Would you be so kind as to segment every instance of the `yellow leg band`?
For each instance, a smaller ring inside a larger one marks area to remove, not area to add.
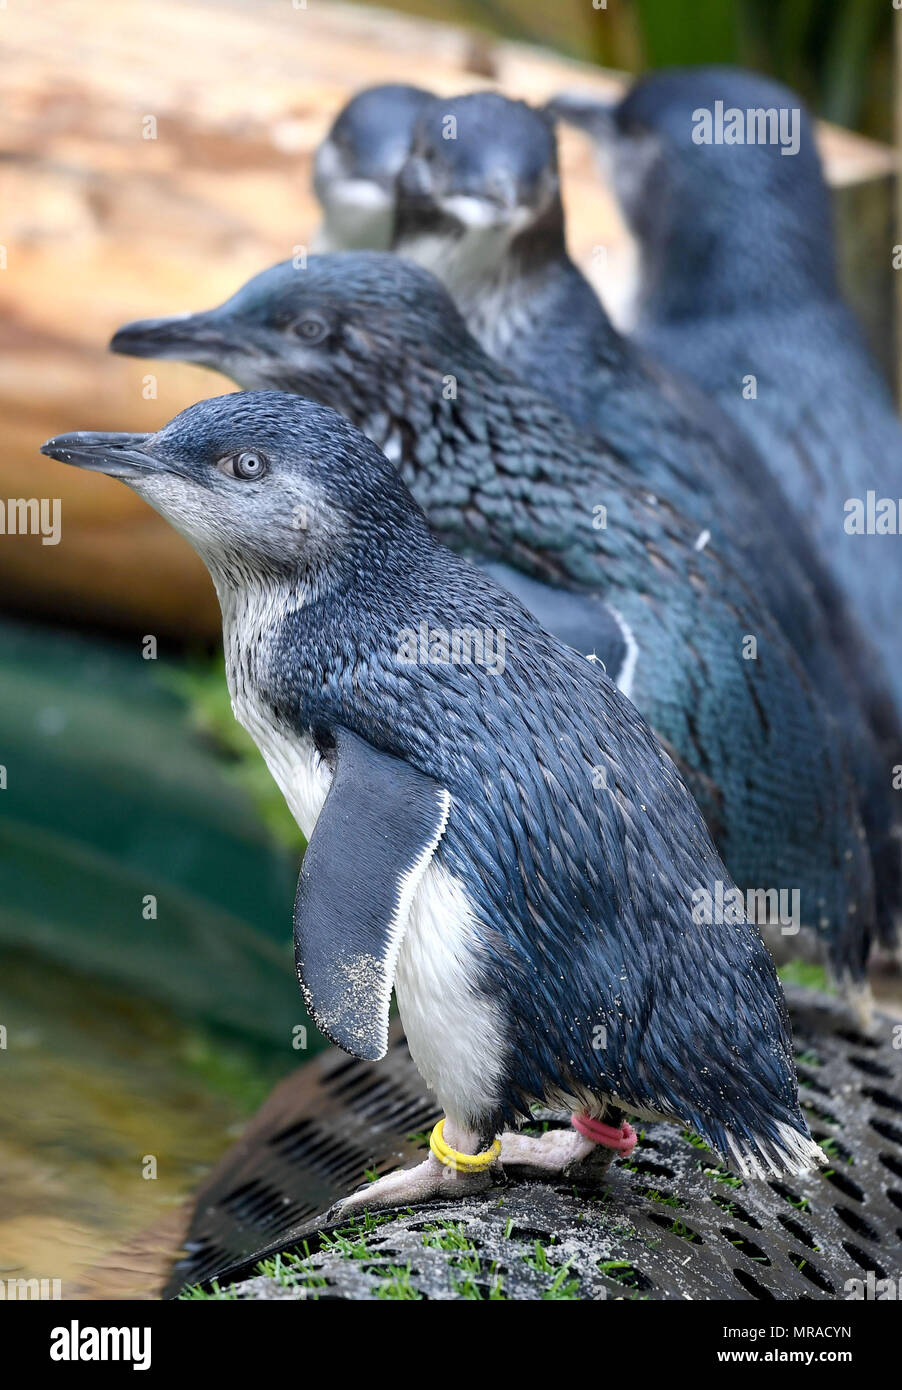
[[[444,1141],[443,1134],[445,1121],[444,1118],[435,1125],[430,1138],[430,1148],[432,1153],[442,1164],[462,1172],[476,1172],[484,1170],[491,1166],[500,1154],[501,1148],[500,1140],[496,1139],[489,1149],[474,1155],[463,1153],[452,1148]]]

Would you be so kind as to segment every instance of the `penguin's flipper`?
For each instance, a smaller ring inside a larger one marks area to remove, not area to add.
[[[601,662],[610,678],[618,685],[631,676],[635,663],[635,644],[623,621],[595,593],[583,593],[552,586],[502,562],[480,558],[478,562],[481,568],[518,599],[547,631],[586,656],[593,655]]]
[[[445,829],[450,805],[449,791],[406,762],[378,750],[345,729],[336,730],[336,761],[333,781],[307,847],[300,874],[294,912],[295,960],[302,992],[319,1029],[341,1048],[360,1059],[375,1060],[385,1055],[388,1044],[389,1006],[396,964],[413,896]]]

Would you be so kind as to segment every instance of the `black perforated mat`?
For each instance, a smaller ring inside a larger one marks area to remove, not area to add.
[[[518,1271],[507,1292],[510,1297],[537,1297],[529,1257],[536,1240],[567,1254],[568,1270],[583,1297],[778,1299],[845,1298],[848,1279],[898,1278],[902,1269],[902,1026],[882,1016],[871,1039],[855,1033],[839,1006],[824,997],[789,989],[801,1093],[811,1128],[832,1159],[825,1173],[779,1182],[740,1179],[721,1166],[716,1156],[671,1124],[648,1125],[630,1161],[614,1164],[604,1189],[561,1184],[510,1184],[502,1202],[470,1203],[468,1220],[480,1227],[479,1245],[491,1245],[493,1233],[507,1242],[505,1265]],[[184,1259],[176,1265],[166,1293],[171,1296],[188,1284],[249,1271],[263,1252],[288,1247],[318,1231],[316,1218],[371,1173],[415,1161],[437,1112],[396,1032],[387,1058],[377,1064],[359,1062],[333,1050],[283,1082],[199,1192]],[[381,1231],[373,1240],[373,1261],[347,1282],[326,1268],[335,1255],[316,1258],[316,1238],[309,1244],[330,1297],[367,1297],[368,1284],[379,1279],[379,1261],[401,1258],[406,1234],[454,1217],[454,1204],[442,1203]],[[420,1250],[418,1265],[435,1264],[421,1290],[428,1296],[454,1297],[454,1284],[436,1295],[440,1253]]]

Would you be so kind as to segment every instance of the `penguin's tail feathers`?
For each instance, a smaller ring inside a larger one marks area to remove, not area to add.
[[[726,1133],[727,1155],[732,1165],[744,1177],[768,1179],[788,1175],[797,1176],[827,1165],[829,1160],[815,1140],[806,1132],[801,1132],[788,1123],[783,1122],[776,1125],[776,1137],[739,1137],[729,1132]]]

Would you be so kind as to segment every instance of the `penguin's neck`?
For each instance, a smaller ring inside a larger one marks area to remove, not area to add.
[[[249,568],[241,571],[211,564],[210,568],[222,612],[223,643],[227,682],[235,715],[241,723],[246,723],[241,712],[249,700],[259,701],[268,679],[268,654],[273,636],[288,613],[302,609],[309,597],[309,586],[300,575],[294,577],[265,573]]]
[[[290,721],[278,706],[280,634],[286,621],[305,607],[305,586],[249,574],[238,584],[232,571],[228,576],[213,574],[223,616],[223,640],[227,683],[234,717],[255,742],[302,833],[310,838],[329,788],[331,775],[309,727]],[[301,696],[300,705],[305,706],[304,692],[312,684],[304,661],[298,661],[291,668],[291,685]]]
[[[516,357],[519,345],[529,342],[540,329],[545,305],[556,290],[569,262],[564,245],[562,211],[559,201],[554,201],[522,231],[512,234],[509,227],[466,227],[440,220],[437,224],[410,218],[400,220],[394,249],[401,255],[416,261],[443,281],[475,338],[489,355],[500,358]]]
[[[405,593],[405,583],[428,562],[436,547],[423,519],[421,528],[408,528],[391,543],[386,555],[366,563],[355,549],[314,570],[299,563],[278,573],[208,563],[220,603],[226,676],[235,716],[263,749],[275,729],[281,737],[311,727],[329,703],[326,692],[339,686],[349,650],[372,652],[379,647],[379,634],[394,616],[392,602]]]
[[[468,328],[485,352],[546,394],[584,428],[603,426],[607,413],[617,416],[619,388],[633,370],[633,350],[612,325],[596,294],[567,254],[562,206],[556,198],[536,221],[513,238],[484,230],[454,233],[445,221],[435,225],[401,224],[394,247],[398,253],[418,262],[444,282]]]
[[[324,221],[314,237],[312,249],[316,254],[356,250],[387,250],[391,244],[393,225],[392,205],[387,195],[383,204],[374,199],[368,203],[334,201],[326,204]]]

